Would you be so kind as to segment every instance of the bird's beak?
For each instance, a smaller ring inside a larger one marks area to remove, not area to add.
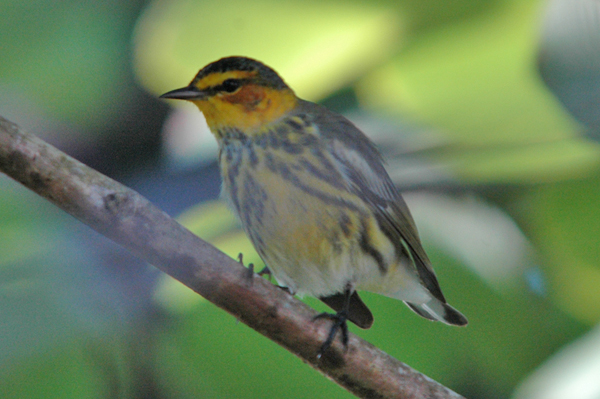
[[[189,100],[198,99],[205,97],[206,93],[200,90],[191,84],[190,86],[185,87],[181,88],[170,91],[161,95],[160,98]]]

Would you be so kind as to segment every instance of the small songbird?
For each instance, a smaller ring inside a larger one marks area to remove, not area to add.
[[[465,326],[468,319],[447,303],[418,235],[417,229],[406,204],[384,168],[382,158],[373,143],[346,118],[321,106],[298,98],[274,70],[255,60],[243,57],[226,57],[203,67],[188,86],[162,94],[162,98],[188,100],[195,104],[203,114],[219,145],[219,161],[223,184],[223,193],[257,251],[279,284],[288,288],[290,292],[318,297],[338,313],[317,316],[331,318],[334,323],[320,353],[327,349],[341,328],[343,344],[347,343],[347,319],[362,328],[370,328],[374,317],[358,295],[357,290],[365,290],[401,300],[422,317],[452,325]]]

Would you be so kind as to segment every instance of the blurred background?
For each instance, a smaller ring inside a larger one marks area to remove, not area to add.
[[[379,144],[395,182],[404,191],[447,298],[470,319],[468,328],[453,328],[417,317],[398,301],[367,293],[362,296],[376,317],[371,330],[352,330],[373,344],[468,398],[600,399],[600,115],[600,1],[596,0],[378,0],[203,1],[183,0],[84,1],[0,0],[0,114],[87,164],[140,192],[199,235],[234,257],[242,251],[246,262],[261,263],[228,210],[219,201],[220,181],[216,160],[216,145],[198,111],[184,104],[158,100],[158,94],[186,85],[201,67],[223,56],[244,55],[259,59],[277,70],[298,95],[344,113]],[[4,176],[0,174],[0,398],[348,398],[352,396],[273,343]],[[308,304],[322,311],[324,306],[308,297]]]

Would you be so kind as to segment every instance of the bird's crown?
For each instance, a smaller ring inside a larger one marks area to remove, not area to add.
[[[280,76],[274,70],[260,62],[251,58],[236,56],[222,58],[209,64],[200,70],[191,83],[192,84],[200,84],[206,78],[210,76],[238,76],[246,80],[246,82],[276,89],[284,89],[288,87]]]

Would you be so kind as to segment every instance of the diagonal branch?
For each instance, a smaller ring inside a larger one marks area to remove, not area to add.
[[[89,226],[176,279],[257,331],[284,347],[355,395],[362,398],[461,398],[460,396],[388,355],[367,342],[351,334],[347,352],[337,340],[319,361],[315,356],[330,329],[327,320],[312,322],[316,312],[282,290],[278,289],[263,279],[250,277],[248,270],[209,244],[194,235],[137,193],[88,167],[34,136],[24,132],[18,126],[0,117],[0,171],[16,180]]]

